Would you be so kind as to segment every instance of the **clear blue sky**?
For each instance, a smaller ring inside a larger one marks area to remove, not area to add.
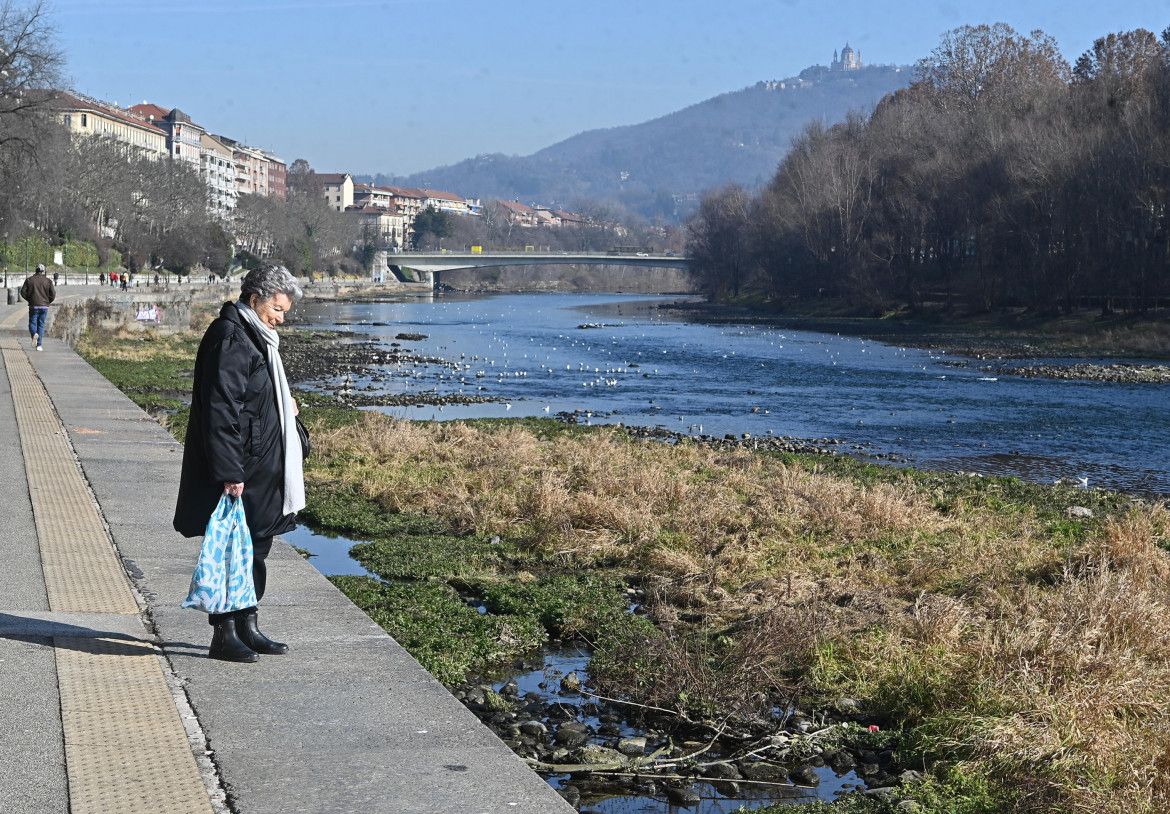
[[[1127,0],[1119,5],[1093,0],[951,0],[905,2],[845,0],[484,0],[51,0],[69,80],[75,90],[125,106],[145,101],[182,109],[207,129],[273,151],[289,162],[304,157],[320,172],[409,173],[485,153],[528,154],[584,130],[641,122],[761,80],[787,78],[811,64],[825,64],[847,40],[869,64],[909,64],[931,52],[943,32],[965,24],[1005,22],[1022,32],[1040,29],[1055,37],[1070,63],[1104,34],[1142,27],[1159,33],[1170,25],[1168,0]]]

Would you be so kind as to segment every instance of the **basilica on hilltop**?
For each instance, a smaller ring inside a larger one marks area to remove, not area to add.
[[[830,67],[830,71],[837,72],[857,70],[863,67],[861,59],[861,55],[859,51],[854,51],[847,42],[839,57],[837,52],[835,51]]]

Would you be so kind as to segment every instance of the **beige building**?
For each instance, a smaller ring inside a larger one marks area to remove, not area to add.
[[[386,209],[393,208],[394,204],[395,194],[392,188],[380,187],[362,183],[354,183],[354,206],[374,206]]]
[[[405,245],[408,238],[407,226],[404,216],[395,208],[389,208],[366,204],[351,206],[345,210],[346,214],[355,218],[359,225],[359,234],[363,241],[369,241],[380,247],[390,247],[399,248]]]
[[[465,215],[469,213],[469,207],[468,200],[449,192],[421,188],[412,190],[422,198],[422,209],[431,208],[435,210],[452,214]]]
[[[219,135],[215,138],[232,151],[236,174],[235,179],[237,198],[242,195],[249,194],[265,196],[269,195],[269,156],[262,151],[247,146],[226,136]]]
[[[355,187],[351,176],[347,173],[318,173],[316,177],[323,187],[323,194],[326,200],[335,211],[342,212],[355,204],[354,195]]]
[[[413,223],[415,216],[424,209],[424,197],[420,190],[414,189],[391,187],[383,188],[389,190],[393,197],[392,199],[407,220],[408,225]]]
[[[130,146],[149,158],[158,159],[168,155],[167,137],[163,132],[133,113],[99,101],[65,92],[56,92],[57,117],[73,136],[102,136]]]
[[[224,222],[230,221],[236,207],[237,192],[236,185],[237,170],[233,155],[233,150],[214,136],[204,133],[201,139],[201,155],[200,174],[207,186],[209,211],[212,216]]]

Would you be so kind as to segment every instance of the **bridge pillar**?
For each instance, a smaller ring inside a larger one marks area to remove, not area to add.
[[[388,253],[385,251],[378,251],[374,257],[371,270],[374,280],[389,284],[399,284],[398,278],[391,269],[388,260]]]

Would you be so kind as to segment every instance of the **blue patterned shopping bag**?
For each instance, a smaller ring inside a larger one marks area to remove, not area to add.
[[[246,521],[242,500],[223,494],[207,526],[198,560],[193,574],[189,594],[181,607],[212,613],[225,613],[255,606],[257,602],[253,580],[253,544]]]

